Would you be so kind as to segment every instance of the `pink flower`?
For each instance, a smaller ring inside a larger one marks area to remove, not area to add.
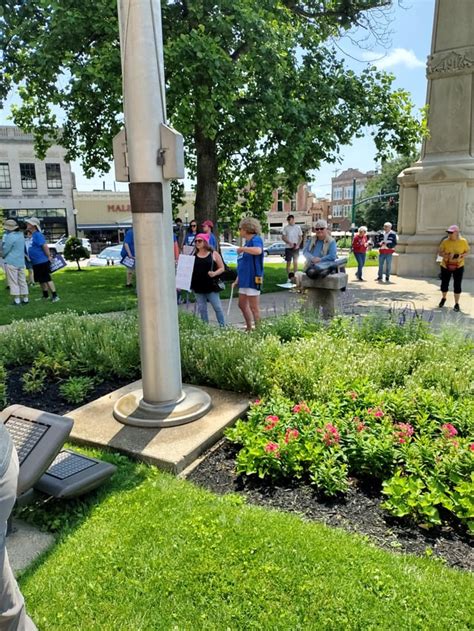
[[[267,421],[267,425],[263,428],[268,431],[273,429],[278,423],[280,419],[279,418],[278,416],[274,415],[268,415],[265,420]]]
[[[288,428],[286,431],[284,440],[286,444],[287,443],[292,439],[296,439],[299,435],[299,430],[295,429]]]
[[[406,423],[399,423],[394,425],[395,431],[395,437],[401,445],[402,444],[406,443],[409,438],[414,434],[414,428],[410,424]]]
[[[272,453],[277,457],[279,457],[279,444],[271,441],[269,442],[268,442],[264,449],[266,450],[264,451],[268,453]]]
[[[472,443],[469,445],[469,449],[472,451],[474,451],[474,443]]]
[[[262,401],[261,399],[256,399],[253,403],[254,406],[258,406],[261,405]]]
[[[292,412],[295,413],[305,412],[306,413],[310,413],[310,409],[309,408],[305,402],[299,402],[301,403],[295,405],[292,409]]]
[[[380,407],[375,407],[377,408],[368,408],[368,413],[376,418],[381,418],[384,416],[384,412],[383,411]]]
[[[456,449],[459,448],[459,443],[458,441],[453,439],[451,442],[452,446],[456,448]]]
[[[451,424],[449,423],[444,423],[441,428],[443,433],[446,438],[451,438],[457,435],[458,433],[457,429]]]
[[[357,432],[361,432],[368,428],[367,427],[363,421],[361,421],[360,417],[356,416],[352,419],[355,424],[356,424],[356,428]]]
[[[358,394],[354,391],[352,391],[347,393],[349,397],[353,400],[356,400],[358,396]]]
[[[329,423],[325,427],[325,431],[322,439],[324,443],[328,446],[336,444],[340,442],[340,435],[336,427]]]

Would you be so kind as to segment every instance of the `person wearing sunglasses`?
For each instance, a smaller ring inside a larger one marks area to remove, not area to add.
[[[185,248],[194,248],[194,242],[196,238],[197,234],[197,222],[194,220],[192,220],[189,225],[184,237],[183,244],[183,253],[190,254],[191,250],[185,252]]]
[[[195,247],[195,259],[191,283],[191,288],[195,295],[198,311],[202,320],[207,323],[209,320],[207,303],[209,302],[213,308],[220,326],[225,326],[225,319],[216,282],[225,269],[223,261],[219,253],[213,250],[209,241],[209,235],[205,233],[198,233],[194,241]]]
[[[320,219],[315,223],[315,235],[308,239],[303,251],[305,259],[304,269],[306,273],[313,267],[319,263],[336,261],[337,255],[337,248],[335,240],[329,234],[326,220]]]

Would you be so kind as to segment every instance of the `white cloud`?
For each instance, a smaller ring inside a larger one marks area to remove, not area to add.
[[[380,69],[388,69],[397,66],[403,66],[409,69],[424,67],[425,63],[417,58],[413,50],[409,50],[404,48],[394,48],[391,52],[384,56],[381,55],[374,52],[366,52],[362,55],[367,61],[371,62]]]

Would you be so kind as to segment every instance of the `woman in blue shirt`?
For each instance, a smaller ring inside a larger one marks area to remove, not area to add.
[[[50,290],[51,293],[51,302],[59,302],[54,283],[51,279],[50,262],[52,258],[45,238],[41,231],[41,225],[38,218],[33,217],[26,220],[27,228],[31,233],[31,242],[27,252],[33,267],[34,280],[41,285],[44,300],[48,299]]]
[[[25,241],[23,233],[19,229],[19,227],[16,221],[12,219],[7,219],[4,224],[4,228],[5,232],[2,240],[3,256],[5,263],[5,270],[8,284],[14,305],[26,304],[29,302],[28,295],[28,287],[25,275]]]
[[[135,253],[134,238],[133,227],[127,230],[123,243],[121,253],[122,258],[127,258],[133,260],[135,263]],[[132,288],[133,286],[132,282],[135,271],[135,267],[130,267],[126,266],[126,288]]]
[[[252,325],[260,320],[260,309],[259,300],[263,279],[263,241],[260,236],[261,230],[261,225],[257,219],[250,217],[246,217],[239,224],[240,235],[245,239],[245,245],[237,248],[238,255],[237,264],[237,278],[233,285],[239,287],[239,305],[245,320],[247,332],[252,330]]]

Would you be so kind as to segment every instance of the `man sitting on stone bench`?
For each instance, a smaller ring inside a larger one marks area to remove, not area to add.
[[[304,248],[303,253],[305,260],[304,270],[309,277],[314,278],[320,275],[320,270],[316,267],[320,264],[330,264],[337,260],[337,248],[335,240],[329,234],[326,220],[320,219],[315,223],[315,235],[308,240]]]

